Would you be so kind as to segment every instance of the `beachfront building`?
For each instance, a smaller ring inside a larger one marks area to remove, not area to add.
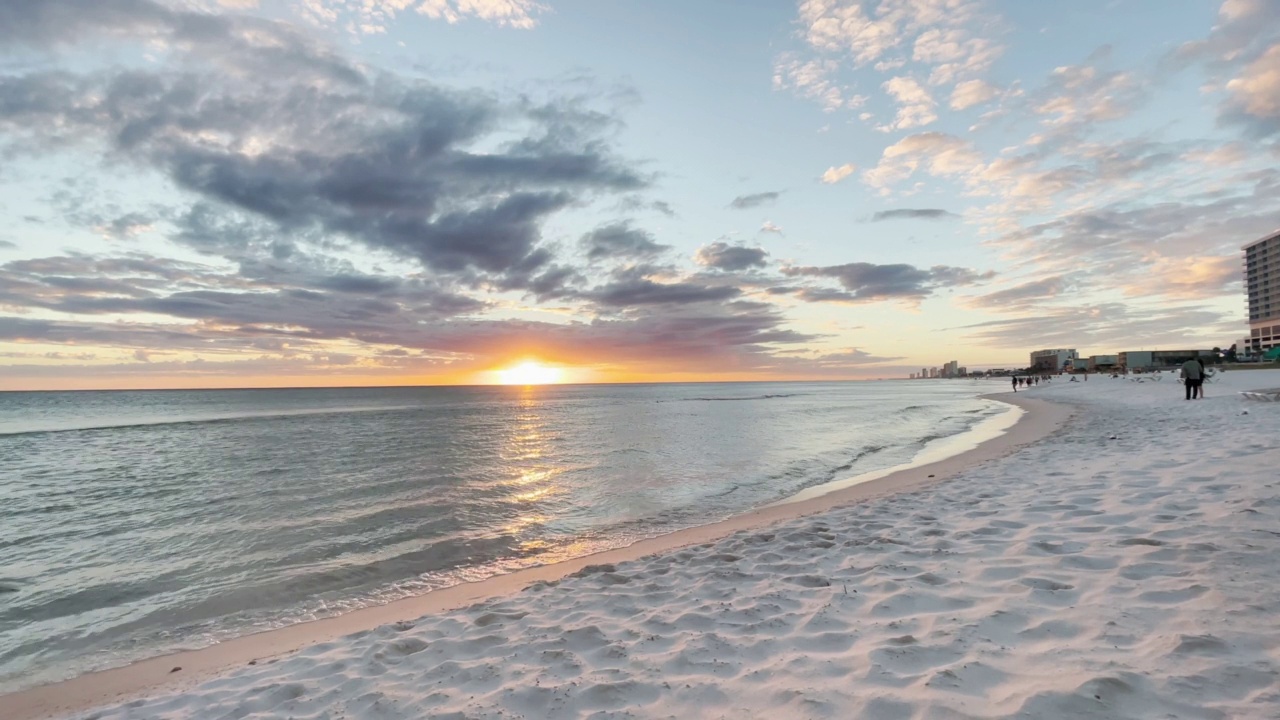
[[[1245,276],[1250,332],[1248,347],[1255,353],[1264,352],[1270,348],[1280,346],[1280,231],[1244,247]]]
[[[1029,367],[1033,370],[1049,372],[1059,372],[1069,365],[1073,365],[1078,358],[1077,350],[1073,349],[1050,349],[1030,352],[1030,362]]]
[[[1119,363],[1119,359],[1118,355],[1092,355],[1083,363],[1086,369],[1091,372],[1106,371],[1116,368]]]
[[[1216,355],[1210,350],[1192,350],[1127,351],[1119,353],[1118,360],[1118,366],[1131,370],[1150,369],[1166,369],[1180,366],[1188,360],[1196,358],[1208,359]]]

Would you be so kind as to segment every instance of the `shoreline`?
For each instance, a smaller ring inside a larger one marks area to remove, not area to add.
[[[1004,392],[981,397],[1015,406],[1023,411],[1013,426],[974,447],[942,459],[900,466],[872,479],[863,475],[841,481],[848,485],[820,495],[771,504],[724,520],[643,540],[621,548],[442,589],[374,607],[243,636],[200,649],[163,655],[0,696],[11,720],[59,717],[148,695],[178,691],[240,666],[286,655],[308,647],[400,621],[436,614],[519,592],[535,582],[554,582],[590,566],[624,562],[714,541],[741,531],[755,529],[870,499],[919,490],[1047,437],[1075,412],[1069,405]]]

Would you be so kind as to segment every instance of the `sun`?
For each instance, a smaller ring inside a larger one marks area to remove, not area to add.
[[[497,371],[498,383],[505,385],[537,385],[558,383],[562,381],[563,373],[561,369],[545,365],[535,361],[529,360],[505,369]]]

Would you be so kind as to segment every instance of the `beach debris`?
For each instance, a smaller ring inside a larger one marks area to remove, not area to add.
[[[170,674],[183,670],[181,666],[175,666],[170,671],[169,670]]]

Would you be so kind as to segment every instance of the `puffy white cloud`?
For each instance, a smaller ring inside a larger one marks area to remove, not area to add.
[[[1118,71],[1102,71],[1095,65],[1055,67],[1047,87],[1046,98],[1038,102],[1033,109],[1037,113],[1047,117],[1051,123],[1068,123],[1076,121],[1097,122],[1116,120],[1129,116],[1147,97],[1146,87],[1134,74]]]
[[[934,110],[935,102],[928,92],[912,77],[895,77],[883,83],[882,87],[900,106],[894,122],[885,129],[905,129],[927,125],[937,120],[937,115]]]
[[[975,79],[990,68],[1003,51],[1003,47],[983,34],[1000,25],[997,19],[981,12],[982,3],[970,0],[802,0],[797,5],[803,39],[816,55],[813,60],[784,53],[775,69],[775,87],[791,87],[830,110],[859,105],[850,101],[848,89],[833,80],[845,65],[889,74],[914,62],[916,76],[937,87]],[[936,121],[935,102],[913,77],[889,77],[882,87],[900,106],[894,120],[878,129],[889,130],[924,126]]]
[[[467,17],[474,17],[501,25],[524,29],[528,29],[537,25],[533,16],[547,8],[531,0],[425,0],[414,9],[418,12],[434,19],[442,19],[450,23],[455,23]],[[399,5],[402,10],[409,0],[382,0],[386,4],[394,6]]]
[[[1231,99],[1231,105],[1243,113],[1258,118],[1271,118],[1280,119],[1280,43],[1277,43],[1245,67],[1240,75],[1227,83],[1227,90]]]
[[[502,26],[529,30],[537,25],[536,16],[549,8],[533,0],[361,0],[357,3],[346,0],[302,0],[298,7],[301,13],[313,21],[323,24],[336,24],[348,20],[350,28],[366,34],[385,32],[386,28],[398,15],[411,9],[427,17],[453,24],[471,18],[487,21]],[[256,5],[258,0],[217,0],[224,4],[241,7]]]
[[[955,110],[964,110],[974,106],[988,102],[997,96],[999,92],[995,87],[980,79],[972,79],[957,84],[952,93],[950,100],[950,107]]]
[[[801,23],[806,27],[806,41],[815,48],[828,51],[848,51],[857,65],[863,65],[875,61],[901,41],[896,18],[890,16],[873,17],[866,12],[861,3],[841,0],[801,0],[798,9]]]
[[[831,60],[815,60],[803,61],[790,54],[784,54],[775,61],[773,79],[773,87],[778,90],[792,90],[801,96],[818,102],[828,113],[846,106],[846,101],[841,88],[836,85],[831,78],[838,68],[838,63]]]
[[[857,168],[852,164],[847,163],[838,167],[834,166],[828,168],[821,177],[821,181],[826,184],[833,184],[837,183],[851,175]]]
[[[988,39],[971,36],[968,31],[960,28],[941,29],[933,28],[922,33],[916,40],[913,50],[913,60],[935,65],[929,80],[932,85],[950,84],[963,77],[969,77],[986,71],[1003,52],[1003,48]]]
[[[922,167],[935,176],[956,176],[975,171],[982,163],[982,158],[972,144],[955,136],[938,132],[925,132],[906,137],[885,149],[878,164],[863,174],[863,179],[873,187],[884,188],[909,177]]]

